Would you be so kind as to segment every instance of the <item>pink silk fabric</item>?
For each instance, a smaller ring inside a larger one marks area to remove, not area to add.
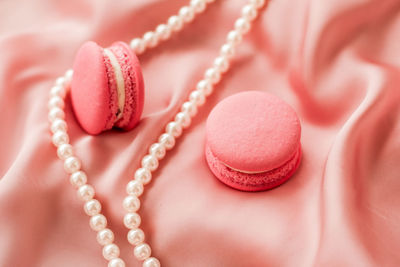
[[[162,266],[240,267],[245,266],[400,266],[400,0],[274,0],[263,11],[238,49],[230,69],[173,149],[160,164],[142,198],[142,226],[153,249],[153,255],[161,260]],[[96,0],[1,0],[0,9],[0,267],[106,266],[95,233],[90,229],[88,220],[52,144],[47,117],[48,92],[55,79],[72,66],[74,55],[84,41],[93,40],[106,47],[116,40],[128,41],[164,22],[189,1],[142,0],[100,1]],[[127,266],[141,266],[132,253],[133,248],[126,240],[127,231],[122,222],[124,212],[121,204],[125,194],[125,186],[132,178],[148,148],[157,138],[217,55],[245,0],[218,0],[170,40],[140,56],[146,87],[144,113],[138,126],[130,132],[110,131],[97,136],[91,136],[82,131],[73,116],[69,95],[66,101],[66,115],[71,141],[97,194]],[[228,96],[246,90],[258,90],[272,93],[288,102],[297,112],[301,121],[303,158],[299,169],[288,182],[273,190],[257,193],[240,192],[223,185],[212,174],[205,161],[205,121],[211,109],[220,101]]]

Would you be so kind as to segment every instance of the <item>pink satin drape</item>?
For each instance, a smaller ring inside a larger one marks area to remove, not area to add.
[[[273,0],[261,15],[240,47],[229,71],[176,146],[161,163],[143,197],[141,213],[146,237],[163,266],[173,267],[190,266],[224,267],[261,266],[400,266],[400,0]],[[84,41],[93,40],[106,47],[116,40],[128,41],[163,22],[189,1],[143,0],[100,1],[90,0],[1,0],[0,8],[0,267],[106,266],[94,233],[89,227],[88,220],[50,141],[47,118],[48,92],[55,78],[72,65],[74,54]],[[123,211],[121,206],[126,184],[132,177],[141,158],[176,112],[214,58],[246,0],[217,0],[191,24],[171,39],[140,57],[146,86],[146,100],[142,120],[134,130],[124,133],[114,130],[98,136],[87,135],[81,130],[73,116],[69,96],[66,102],[66,118],[72,143],[96,191],[128,266],[142,266],[133,258],[132,247],[126,240],[127,231],[122,223]],[[281,97],[297,111],[302,124],[303,159],[300,168],[290,181],[275,190],[257,193],[245,193],[228,188],[213,177],[204,159],[205,121],[212,107],[227,96],[246,90],[266,91]]]

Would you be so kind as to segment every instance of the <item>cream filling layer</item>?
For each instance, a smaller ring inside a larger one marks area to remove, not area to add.
[[[108,49],[105,48],[104,51],[105,54],[108,58],[109,59],[112,66],[114,72],[114,76],[116,80],[117,87],[118,107],[118,113],[115,122],[119,120],[123,115],[123,113],[125,102],[125,86],[124,79],[121,67],[116,57],[113,52]]]
[[[256,174],[268,172],[274,170],[274,169],[282,167],[282,166],[290,161],[291,161],[296,157],[299,152],[299,148],[297,147],[296,151],[290,159],[280,166],[272,169],[268,171],[252,171],[254,172],[240,170],[232,167],[227,164],[223,163],[222,164],[231,169],[235,171],[247,174]]]
[[[231,169],[235,171],[247,174],[255,174],[267,172],[268,171],[261,171],[253,172],[240,170],[232,167],[224,163],[222,163],[222,164]]]

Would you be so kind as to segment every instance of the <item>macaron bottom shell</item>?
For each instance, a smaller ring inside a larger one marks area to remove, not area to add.
[[[300,164],[302,154],[300,145],[293,156],[285,163],[279,167],[269,171],[258,173],[251,173],[241,172],[230,168],[222,163],[212,152],[208,145],[206,145],[206,159],[209,166],[214,175],[223,183],[235,189],[252,192],[269,190],[282,184],[288,180],[298,168]]]
[[[110,47],[118,58],[122,62],[121,67],[124,77],[125,83],[125,104],[122,119],[115,122],[115,126],[126,131],[133,129],[139,121],[143,110],[144,102],[144,85],[143,78],[140,65],[138,58],[134,55],[129,47],[126,43],[122,42],[116,42]]]

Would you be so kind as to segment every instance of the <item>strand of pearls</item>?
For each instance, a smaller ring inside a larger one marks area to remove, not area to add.
[[[64,161],[64,169],[70,176],[70,181],[73,187],[77,189],[77,195],[84,203],[84,211],[90,218],[89,224],[92,229],[97,232],[97,240],[99,244],[103,246],[103,256],[108,262],[108,267],[125,267],[125,262],[119,257],[120,251],[119,247],[114,243],[114,234],[112,230],[107,227],[107,219],[101,212],[101,203],[95,197],[95,192],[94,187],[87,183],[87,174],[81,170],[81,162],[79,158],[74,156],[73,149],[69,142],[68,128],[65,119],[64,107],[65,105],[64,100],[73,75],[73,70],[68,70],[64,76],[57,78],[55,84],[50,91],[50,98],[48,104],[49,111],[48,116],[50,124],[50,129],[53,134],[52,139],[53,144],[57,147],[57,154],[60,159]],[[196,14],[202,13],[205,9],[207,4],[216,0],[192,0],[189,5],[181,8],[178,15],[171,16],[168,20],[167,24],[158,25],[155,31],[150,31],[144,34],[142,39],[138,38],[132,40],[130,44],[131,48],[138,54],[143,53],[147,48],[154,47],[161,41],[169,39],[172,33],[180,31],[183,27],[183,24],[193,21]],[[127,197],[124,201],[124,208],[133,212],[140,208],[140,201],[134,197]],[[129,217],[129,221],[130,225],[140,224],[140,217],[134,215]],[[155,258],[154,260],[148,260],[145,266],[153,266],[152,262],[158,262]],[[137,231],[136,236],[140,236],[141,232]],[[133,238],[131,232],[131,240]]]
[[[236,46],[241,42],[243,35],[251,29],[251,22],[258,16],[258,10],[264,6],[266,0],[250,0],[248,4],[243,8],[241,17],[236,20],[234,29],[228,33],[226,43],[222,45],[219,56],[215,59],[212,67],[207,69],[202,80],[197,83],[196,88],[190,93],[188,101],[182,104],[181,110],[176,115],[174,120],[168,123],[163,134],[158,138],[158,142],[151,145],[149,149],[149,154],[144,156],[141,162],[141,168],[135,171],[134,179],[127,184],[126,191],[128,195],[123,202],[123,207],[126,212],[123,222],[129,230],[127,237],[128,241],[134,246],[134,255],[138,260],[143,261],[142,267],[161,267],[160,261],[156,258],[151,256],[151,247],[145,242],[145,233],[139,227],[141,223],[141,217],[137,212],[140,207],[139,197],[144,193],[144,186],[152,180],[152,172],[158,168],[159,161],[165,157],[167,151],[173,148],[177,138],[181,136],[183,130],[190,126],[192,118],[197,114],[198,107],[202,106],[205,102],[207,97],[213,92],[214,86],[221,80],[221,75],[229,69],[230,61],[234,55]],[[97,242],[103,246],[103,256],[108,262],[108,267],[126,267],[125,262],[119,257],[120,249],[114,242],[114,232],[107,227],[107,219],[101,212],[102,205],[95,197],[94,187],[87,183],[88,179],[86,173],[81,170],[81,161],[74,153],[73,149],[69,142],[68,128],[65,118],[64,108],[65,104],[64,100],[73,75],[73,70],[68,70],[65,75],[56,79],[55,84],[50,91],[48,105],[49,110],[48,117],[52,134],[52,143],[57,147],[57,155],[64,163],[64,171],[70,175],[70,181],[73,187],[77,189],[77,195],[84,203],[84,211],[90,218],[89,224],[92,229],[97,232]],[[167,25],[162,24],[157,27],[155,32],[145,34],[142,39],[134,39],[131,43],[132,49],[137,53],[143,53],[146,49],[157,45],[159,41],[168,39],[172,31],[179,31],[183,24],[191,21],[195,13],[201,13],[207,4],[215,0],[192,0],[189,5],[180,9],[179,15],[170,17]]]
[[[160,135],[157,142],[152,144],[148,150],[148,154],[143,157],[141,163],[141,168],[137,169],[134,176],[134,179],[127,184],[126,191],[128,195],[123,202],[123,207],[126,212],[124,219],[124,224],[129,230],[127,237],[129,242],[134,246],[134,254],[137,259],[143,261],[143,267],[160,267],[160,261],[154,257],[151,257],[151,248],[149,244],[145,242],[145,235],[142,229],[139,228],[141,221],[140,215],[136,212],[140,209],[140,202],[139,197],[143,194],[144,186],[150,182],[152,178],[152,172],[156,170],[159,165],[159,161],[165,157],[167,151],[173,148],[177,139],[182,135],[183,130],[190,126],[192,118],[197,114],[198,108],[204,104],[207,98],[213,91],[215,85],[220,81],[222,74],[229,70],[230,62],[235,53],[235,49],[242,40],[243,36],[250,30],[252,21],[258,16],[258,10],[264,6],[266,0],[250,0],[248,4],[243,7],[241,15],[236,21],[234,25],[234,29],[228,33],[226,41],[222,46],[218,57],[214,59],[213,66],[205,71],[203,79],[198,82],[195,89],[191,92],[187,101],[182,104],[181,109],[176,115],[174,120],[169,122],[166,126],[165,132]]]
[[[149,31],[144,34],[141,38],[135,38],[130,42],[130,46],[135,53],[139,55],[145,52],[147,48],[152,48],[158,45],[162,41],[168,40],[173,32],[179,32],[183,28],[184,24],[189,23],[194,19],[196,15],[202,13],[206,9],[206,5],[215,1],[216,0],[191,0],[189,5],[181,7],[178,14],[170,17],[169,18],[166,23],[158,25],[154,31]]]
[[[107,228],[107,219],[101,212],[101,204],[95,197],[95,191],[93,187],[87,183],[87,174],[81,170],[81,161],[74,154],[72,146],[69,143],[69,136],[67,133],[68,128],[65,119],[65,114],[63,109],[65,105],[64,100],[73,74],[73,70],[68,70],[63,77],[58,78],[50,91],[50,98],[48,104],[49,111],[48,115],[48,119],[50,123],[50,129],[52,133],[52,142],[57,148],[57,155],[64,163],[64,169],[66,173],[70,175],[70,181],[73,187],[77,189],[78,198],[84,202],[84,211],[90,218],[89,224],[92,229],[97,232],[97,240],[99,244],[103,246],[103,257],[109,261],[108,267],[125,267],[125,262],[119,258],[120,251],[118,246],[114,243],[114,234],[111,229]]]

